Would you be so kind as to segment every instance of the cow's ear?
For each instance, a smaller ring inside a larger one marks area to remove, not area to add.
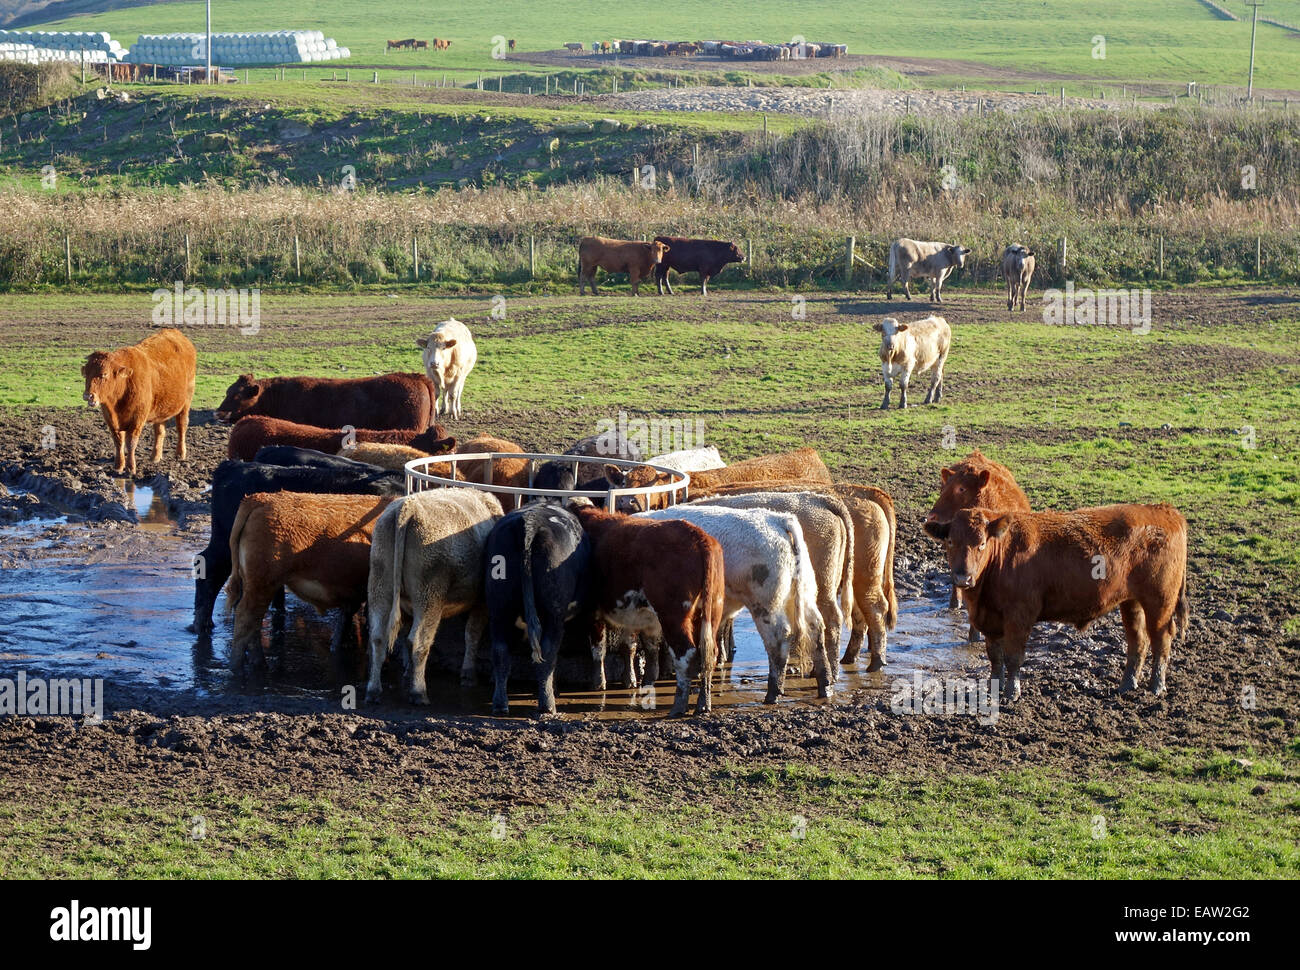
[[[122,367],[116,372],[116,376],[122,379],[126,379],[132,376],[133,372],[132,368],[128,367]]]
[[[1009,515],[1003,515],[989,521],[988,526],[988,533],[992,538],[999,539],[1005,537],[1009,530],[1011,524]]]
[[[977,477],[977,488],[983,488],[990,481],[990,472],[986,469],[980,471]]]
[[[963,255],[967,255],[973,251],[969,248],[965,247],[961,247],[960,250]]]
[[[607,464],[603,467],[606,480],[612,485],[617,488],[621,488],[627,486],[627,476],[623,469],[615,465]]]
[[[442,349],[448,349],[452,347],[456,344],[456,339],[452,339],[448,340],[444,340],[442,344]]]
[[[943,541],[947,541],[951,528],[951,523],[927,522],[923,526],[924,530],[934,538]]]
[[[416,339],[416,346],[422,349],[426,348],[428,343],[427,338],[421,337]]]
[[[880,323],[876,323],[872,325],[874,331],[883,333],[883,325]]]
[[[240,375],[239,380],[249,383],[253,383],[255,379],[252,373]]]
[[[953,473],[952,469],[945,467],[940,470],[941,483],[946,483],[948,479]]]
[[[909,324],[904,323],[899,325],[896,329],[896,332],[903,332],[909,330]]]

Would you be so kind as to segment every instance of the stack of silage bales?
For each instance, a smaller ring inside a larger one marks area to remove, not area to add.
[[[106,32],[68,31],[34,31],[0,30],[0,60],[15,60],[33,63],[60,61],[95,63],[118,63],[126,57],[127,51]]]
[[[334,39],[325,37],[320,31],[292,30],[262,32],[213,33],[211,62],[224,66],[237,66],[279,64],[300,64],[340,60],[351,56],[348,48],[338,46]],[[126,57],[128,62],[177,66],[196,65],[205,62],[205,35],[197,33],[141,35]]]

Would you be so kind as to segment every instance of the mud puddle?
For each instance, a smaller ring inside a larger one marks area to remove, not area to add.
[[[138,515],[138,524],[109,528],[80,522],[45,503],[47,516],[0,527],[0,672],[24,669],[32,676],[102,678],[109,687],[182,693],[211,698],[298,697],[336,708],[349,684],[361,695],[366,673],[366,655],[355,644],[331,650],[334,616],[322,617],[289,594],[285,613],[267,617],[266,663],[237,679],[226,668],[231,629],[223,592],[214,614],[216,630],[210,639],[187,632],[193,609],[192,556],[199,545],[194,534],[179,529],[162,496],[149,487],[127,484],[122,503]],[[847,703],[914,671],[962,670],[983,655],[966,644],[960,617],[942,610],[942,600],[918,598],[901,602],[898,627],[889,637],[889,664],[885,671],[867,674],[865,652],[856,666],[843,668],[834,702]],[[713,699],[717,710],[760,705],[766,690],[767,657],[748,613],[736,618],[737,658],[721,668]],[[667,676],[652,689],[562,690],[556,696],[561,713],[606,718],[642,716],[671,707],[675,685]],[[490,685],[462,689],[456,677],[438,672],[429,678],[430,713],[483,714],[490,709]],[[522,716],[535,710],[535,691],[521,662],[511,692],[512,710]],[[790,677],[782,703],[819,704],[813,680]],[[401,672],[391,663],[385,677],[385,705],[423,711],[402,703]]]

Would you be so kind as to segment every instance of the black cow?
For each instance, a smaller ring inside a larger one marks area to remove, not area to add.
[[[507,687],[511,663],[510,646],[518,640],[522,621],[538,686],[538,709],[541,714],[555,714],[554,671],[567,620],[589,612],[588,568],[591,544],[577,518],[563,507],[534,503],[508,513],[495,525],[484,546],[484,596],[489,613],[494,679],[493,714],[509,714]]]
[[[214,471],[211,496],[211,538],[195,565],[195,597],[193,633],[209,633],[213,629],[212,614],[216,597],[231,573],[230,535],[239,506],[245,496],[255,493],[287,491],[322,494],[368,494],[397,497],[405,494],[404,475],[373,466],[299,449],[273,447],[258,453],[259,460],[264,452],[300,452],[307,456],[319,455],[329,465],[303,464],[289,467],[271,464],[225,460]]]
[[[680,273],[697,272],[700,277],[702,294],[707,296],[707,284],[710,278],[717,276],[729,263],[744,263],[745,258],[736,245],[726,241],[658,236],[654,239],[669,247],[661,262],[655,265],[655,276],[659,294],[663,294],[665,286],[671,296],[673,292],[668,279],[669,269]]]

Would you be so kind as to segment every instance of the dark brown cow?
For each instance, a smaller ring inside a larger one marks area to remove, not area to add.
[[[638,289],[640,280],[649,278],[669,250],[668,246],[658,241],[647,243],[590,236],[581,238],[579,245],[579,295],[583,294],[585,284],[589,283],[593,295],[597,295],[595,272],[597,268],[603,269],[608,273],[628,272],[633,295],[639,295]]]
[[[673,292],[668,276],[670,269],[682,274],[692,272],[699,273],[702,295],[707,295],[707,285],[710,279],[718,274],[730,263],[744,263],[745,257],[734,243],[718,240],[656,236],[655,241],[663,243],[667,248],[666,256],[654,269],[658,292],[662,294],[666,286],[670,296]]]
[[[692,675],[698,669],[700,684],[696,714],[711,710],[712,675],[717,658],[716,637],[723,613],[725,591],[722,547],[715,539],[693,524],[679,520],[659,521],[631,518],[597,509],[581,498],[570,503],[592,544],[591,561],[594,607],[592,635],[593,656],[603,663],[606,622],[642,637],[663,638],[675,658],[676,690],[670,718],[686,714]]]
[[[516,48],[516,41],[513,37],[508,40],[508,46],[509,50],[514,51]]]
[[[344,611],[334,639],[336,647],[342,640],[343,632],[352,623],[367,594],[371,538],[378,519],[392,499],[365,495],[334,495],[285,492],[251,494],[242,500],[230,533],[231,573],[226,597],[236,612],[230,655],[230,668],[239,671],[248,647],[260,647],[262,621],[273,598],[283,586],[324,613],[336,607]]]
[[[391,373],[372,377],[346,379],[310,377],[287,377],[256,379],[250,374],[240,376],[230,387],[216,414],[219,420],[231,423],[247,415],[264,415],[315,427],[340,428],[344,425],[361,428],[426,430],[435,423],[436,390],[427,375],[414,373]]]
[[[429,42],[425,40],[414,40],[413,44],[413,48],[417,50],[426,49],[429,47]]]
[[[1187,631],[1189,612],[1186,590],[1187,522],[1171,505],[1122,504],[1067,512],[994,512],[984,509],[964,509],[936,532],[945,539],[953,583],[963,588],[972,621],[985,636],[993,678],[1003,685],[1004,698],[1013,702],[1020,694],[1020,670],[1030,629],[1041,620],[1070,623],[1081,629],[1119,608],[1129,651],[1121,693],[1134,689],[1150,647],[1153,658],[1150,686],[1155,695],[1163,694],[1172,642]]]
[[[178,329],[164,328],[133,345],[108,352],[97,351],[90,354],[81,371],[85,381],[83,398],[89,407],[100,409],[115,447],[117,473],[136,474],[135,450],[144,427],[150,424],[154,430],[153,462],[161,462],[167,420],[175,419],[177,431],[177,456],[181,461],[187,458],[186,434],[196,375],[196,354],[194,346]]]
[[[456,439],[446,435],[445,429],[438,424],[423,432],[407,429],[378,430],[359,428],[350,431],[322,428],[260,415],[252,415],[239,419],[231,430],[228,442],[228,457],[251,462],[259,449],[269,445],[284,445],[315,450],[334,455],[349,443],[378,443],[406,445],[429,454],[439,454],[456,449]]]
[[[925,531],[938,538],[936,529],[950,523],[957,512],[963,509],[980,507],[999,512],[1030,511],[1029,500],[1007,467],[985,457],[977,448],[962,461],[940,471],[942,486],[940,496],[926,518],[924,525]],[[955,610],[959,599],[958,588],[953,586],[948,607]],[[972,642],[979,640],[976,629],[972,624],[969,637]]]

